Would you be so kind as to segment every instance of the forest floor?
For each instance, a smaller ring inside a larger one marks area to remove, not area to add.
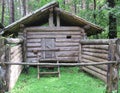
[[[62,68],[64,67],[60,68],[61,74],[60,78],[56,77],[41,77],[38,81],[37,76],[37,69],[35,68],[30,68],[30,72],[29,75],[24,75],[26,74],[22,73],[17,83],[16,84],[15,88],[10,92],[13,93],[105,93],[105,89],[106,87],[105,83],[98,79],[86,73],[80,72],[78,72],[78,68],[77,67],[69,68]]]

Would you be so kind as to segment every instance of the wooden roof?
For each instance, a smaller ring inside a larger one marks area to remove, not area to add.
[[[89,22],[84,19],[77,16],[73,14],[59,8],[59,3],[54,1],[55,2],[52,2],[44,6],[30,14],[11,24],[5,27],[4,32],[5,33],[11,33],[18,32],[20,29],[20,25],[23,24],[26,26],[24,27],[36,26],[40,26],[48,22],[49,14],[49,9],[53,8],[54,10],[54,17],[59,11],[61,26],[78,26],[82,27],[89,26],[89,28],[87,28],[86,32],[88,36],[97,34],[102,32],[103,29],[98,26],[95,25]]]

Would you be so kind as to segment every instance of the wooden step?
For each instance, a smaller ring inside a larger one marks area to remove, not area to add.
[[[59,66],[40,66],[40,68],[57,68]]]
[[[59,74],[59,72],[39,72],[40,75],[50,74],[48,75],[53,74]]]

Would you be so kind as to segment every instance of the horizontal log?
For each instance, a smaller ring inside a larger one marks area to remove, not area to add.
[[[59,32],[53,31],[36,31],[38,32],[34,31],[33,32],[31,31],[27,31],[27,35],[51,35],[49,34],[56,35],[80,35],[82,33],[79,31],[63,31],[65,32],[61,31],[57,31]]]
[[[107,83],[107,80],[106,76],[100,74],[96,72],[85,67],[82,68],[82,69],[87,72],[91,74],[96,77],[97,77],[102,80],[106,83]]]
[[[107,45],[111,42],[115,43],[116,39],[87,39],[85,40],[80,40],[81,45],[82,44],[89,45],[90,44],[95,45],[95,44],[99,45],[104,44],[102,45]]]
[[[79,49],[78,46],[70,46],[64,47],[65,46],[61,47],[55,47],[58,48],[61,50],[59,51],[77,51],[77,53]]]
[[[41,39],[27,39],[27,43],[41,43]]]
[[[82,48],[82,51],[90,52],[97,53],[104,53],[108,54],[108,51],[107,50],[95,49],[86,48]]]
[[[36,65],[44,66],[48,65],[46,66],[90,66],[93,65],[91,66],[98,65],[104,65],[102,64],[106,65],[111,64],[117,64],[115,63],[120,64],[120,62],[118,61],[111,61],[101,62],[87,63],[41,63],[44,62],[56,62],[57,60],[40,60],[39,64],[38,62],[36,63],[35,61],[34,63],[28,62],[4,62],[4,64],[9,65],[31,65],[38,66]],[[67,60],[58,60],[60,62],[67,62]],[[3,64],[1,61],[0,64]],[[68,62],[70,62],[69,59]]]
[[[70,47],[68,46],[74,46],[72,47],[80,45],[77,43],[55,43],[55,46],[58,47],[68,47],[66,46]]]
[[[37,49],[39,50],[35,49],[37,52],[46,51],[60,51],[60,49],[58,48],[54,48],[50,49]],[[30,50],[30,52],[33,52],[33,50]]]
[[[39,46],[40,48],[41,44],[42,43],[27,43],[28,48],[30,45],[31,47],[34,46]]]
[[[78,51],[59,51],[61,52],[57,52],[56,55],[58,57],[77,57],[78,55]]]
[[[27,35],[27,39],[35,39],[48,38],[67,38],[67,36],[65,35]],[[71,35],[71,38],[77,38],[75,39],[79,38],[78,39],[82,37],[79,35]]]
[[[13,63],[18,62],[22,62],[23,61],[22,57],[19,58],[17,57],[13,59],[11,59],[11,62],[15,62]]]
[[[96,72],[105,76],[107,76],[107,71],[105,71],[94,66],[85,66],[88,68]]]
[[[63,27],[42,27],[38,26],[40,27],[29,27],[24,30],[31,31],[66,31],[64,30],[69,31],[75,31],[78,30],[76,31],[84,30],[82,28],[78,27],[70,27],[72,26],[67,27],[61,26]]]
[[[23,42],[23,39],[21,38],[6,38],[7,43],[12,44],[18,44]]]
[[[65,38],[67,39],[57,39],[57,37],[55,41],[58,42],[72,42],[79,43],[80,39],[71,39],[73,38],[69,39]]]
[[[75,56],[76,57],[72,56],[68,57],[70,56],[66,57],[65,56],[63,57],[57,57],[58,60],[66,60],[77,61],[78,59],[78,55],[77,57]]]
[[[13,58],[16,57],[18,55],[22,55],[22,51],[20,50],[18,51],[17,51],[13,53],[10,55],[12,59]]]
[[[22,47],[20,46],[21,47],[17,47],[11,48],[10,54],[11,52],[11,54],[16,53],[22,51]]]
[[[70,46],[72,47],[68,46],[70,47],[56,47],[56,49],[59,49],[61,51],[78,51],[78,49],[79,51],[78,46],[72,46],[74,47]],[[42,50],[42,48],[40,47],[30,47],[32,48],[27,48],[27,51],[30,52],[34,50]]]
[[[59,57],[78,57],[78,51],[58,51],[57,53],[56,51],[56,56]],[[28,52],[27,53],[27,57],[30,58],[34,58],[35,57],[36,59],[37,55],[35,54],[31,51],[30,51]],[[43,52],[38,51],[38,55],[42,56],[41,55],[42,52],[43,54]],[[53,52],[54,52],[54,51],[53,50]]]
[[[102,60],[102,62],[109,61],[101,58],[99,58],[95,57],[83,54],[82,53],[82,58],[83,58],[93,61],[97,62],[101,62]]]
[[[108,67],[107,65],[97,65],[95,66],[103,70],[107,71],[108,70],[107,66]],[[83,64],[84,62],[87,63],[93,63],[95,62],[87,59],[82,59]]]
[[[83,52],[81,53],[89,56],[91,56],[101,58],[108,60],[108,54],[102,53],[97,53],[87,52]]]
[[[11,60],[17,59],[16,60],[22,59],[22,55],[23,54],[19,53],[17,55],[13,57],[12,55]]]
[[[17,49],[20,49],[22,47],[20,43],[19,45],[16,45],[12,47],[10,47],[11,52],[13,52]]]
[[[82,45],[82,48],[88,48],[99,49],[103,49],[108,50],[108,45]]]

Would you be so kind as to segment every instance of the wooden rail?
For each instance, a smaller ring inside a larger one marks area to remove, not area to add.
[[[120,62],[116,61],[110,61],[106,62],[95,62],[91,63],[93,62],[89,63],[36,63],[38,62],[33,63],[29,62],[31,63],[27,62],[21,62],[23,63],[17,62],[4,62],[4,64],[9,65],[32,65],[36,66],[34,65],[38,66],[36,65],[45,66],[45,65],[52,66],[87,66],[96,65],[100,65],[105,64],[103,65],[114,64],[120,64]],[[45,62],[44,59],[43,61],[39,61],[41,62]],[[0,62],[0,64],[3,64],[3,62]]]

